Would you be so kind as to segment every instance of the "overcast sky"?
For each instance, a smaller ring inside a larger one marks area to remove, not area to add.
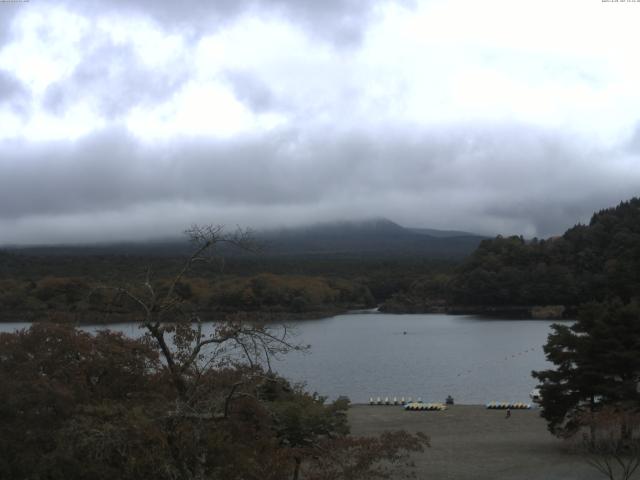
[[[427,0],[423,1],[349,0],[109,0],[55,1],[32,0],[24,3],[0,3],[0,244],[123,240],[175,235],[193,223],[221,223],[258,228],[384,216],[403,225],[531,236],[556,235],[599,209],[640,194],[640,2],[615,3],[598,0]]]

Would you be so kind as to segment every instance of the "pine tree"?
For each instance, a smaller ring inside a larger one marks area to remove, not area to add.
[[[547,420],[550,431],[559,436],[571,436],[583,425],[588,413],[597,411],[604,406],[613,406],[622,410],[640,409],[640,395],[637,388],[640,377],[640,305],[635,302],[625,305],[618,301],[601,304],[591,303],[582,308],[577,322],[571,326],[555,325],[544,348],[548,360],[555,365],[555,369],[533,372],[533,376],[541,381],[540,389],[542,398],[542,416]]]

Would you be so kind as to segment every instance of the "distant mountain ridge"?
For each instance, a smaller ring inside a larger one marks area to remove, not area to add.
[[[485,237],[465,232],[406,228],[385,218],[374,218],[370,220],[323,223],[302,227],[265,231],[258,234],[259,239],[266,241],[267,245],[266,252],[274,254],[298,254],[369,255],[396,256],[417,255],[438,258],[460,258],[472,252]]]
[[[306,226],[272,229],[255,232],[256,240],[264,246],[262,254],[269,256],[296,255],[352,256],[409,256],[414,255],[435,258],[461,258],[471,253],[486,237],[466,232],[440,230],[421,228],[406,228],[386,218],[373,218],[359,221],[339,221],[314,224]],[[96,245],[73,245],[14,247],[7,250],[36,255],[108,255],[113,254],[163,256],[182,255],[188,253],[192,247],[186,242],[177,239],[145,242],[124,242]]]
[[[441,230],[426,228],[408,228],[410,231],[421,234],[441,238],[460,237],[477,236],[479,235],[468,232],[463,231],[447,230]]]

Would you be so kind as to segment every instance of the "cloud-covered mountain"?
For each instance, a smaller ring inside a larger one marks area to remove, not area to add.
[[[428,258],[458,259],[472,252],[485,237],[471,233],[446,230],[405,228],[385,218],[377,218],[358,221],[328,222],[299,227],[272,229],[253,232],[255,244],[260,247],[256,257],[307,256],[346,257],[393,257],[414,256]],[[183,240],[168,239],[143,242],[90,244],[80,245],[47,245],[31,247],[14,247],[10,249],[33,255],[97,255],[126,254],[150,256],[166,256],[187,255],[193,247]],[[244,255],[242,251],[221,245],[218,251],[225,256]]]
[[[250,255],[266,257],[299,256],[347,257],[399,257],[414,256],[427,258],[458,259],[472,252],[485,237],[466,232],[406,228],[385,218],[376,218],[358,221],[329,222],[291,228],[272,229],[253,232],[255,242],[259,247],[259,253]],[[191,244],[179,239],[156,240],[143,242],[90,244],[80,245],[47,245],[31,247],[18,247],[16,250],[27,254],[50,255],[119,255],[168,256],[187,255],[192,249]],[[242,251],[221,245],[220,252],[224,255],[243,255]]]
[[[459,258],[472,252],[484,237],[465,232],[445,231],[430,229],[417,229],[405,228],[387,219],[379,218],[356,222],[337,222],[318,224],[311,226],[265,232],[257,236],[266,242],[265,254],[297,254],[361,256],[410,256],[414,255],[435,258]]]
[[[375,213],[405,225],[531,236],[557,235],[576,221],[587,221],[591,212],[636,194],[640,179],[640,97],[637,93],[640,71],[633,61],[640,38],[632,3],[539,0],[535,2],[400,0],[237,0],[197,1],[54,0],[0,3],[0,245],[134,241],[174,235],[192,224],[222,223],[260,228],[363,218]]]

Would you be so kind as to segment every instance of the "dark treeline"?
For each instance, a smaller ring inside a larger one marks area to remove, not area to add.
[[[449,260],[436,260],[420,257],[361,257],[354,255],[288,255],[247,254],[229,256],[195,266],[181,282],[179,290],[191,307],[211,316],[232,311],[253,311],[270,312],[278,316],[285,314],[316,316],[328,315],[355,308],[372,308],[398,293],[407,290],[423,277],[451,272],[456,263]],[[80,322],[113,321],[125,320],[119,315],[128,311],[128,306],[119,309],[112,301],[114,297],[101,286],[139,284],[149,270],[160,289],[184,261],[184,256],[152,255],[95,254],[67,248],[61,251],[43,253],[29,250],[0,252],[0,291],[1,319],[6,321],[47,319]]]
[[[383,218],[359,222],[341,222],[265,232],[252,232],[252,249],[235,249],[230,245],[221,244],[216,247],[218,258],[211,262],[193,266],[188,277],[182,280],[182,291],[196,307],[208,313],[232,310],[257,310],[281,313],[307,313],[314,316],[330,314],[352,308],[370,308],[411,287],[425,277],[451,272],[456,263],[475,248],[483,237],[464,232],[408,229]],[[118,244],[14,247],[0,251],[0,304],[3,319],[38,318],[45,310],[48,315],[92,321],[106,308],[95,290],[101,285],[119,285],[136,283],[148,272],[161,283],[174,274],[193,248],[187,239]]]
[[[463,311],[469,307],[506,309],[518,306],[564,306],[564,315],[574,315],[578,306],[586,302],[618,298],[625,303],[638,296],[640,289],[640,199],[634,198],[615,207],[599,211],[593,215],[588,225],[576,225],[557,238],[525,240],[522,236],[498,237],[482,241],[477,249],[453,271],[443,271],[417,279],[406,289],[395,294],[385,305],[386,311]]]
[[[483,241],[478,248],[458,270],[458,274],[451,283],[451,298],[454,303],[483,305],[530,304],[550,304],[577,305],[590,301],[617,297],[627,302],[640,293],[640,199],[634,198],[615,207],[599,211],[593,215],[588,225],[576,225],[560,237],[541,240],[526,241],[521,237],[498,238]]]

